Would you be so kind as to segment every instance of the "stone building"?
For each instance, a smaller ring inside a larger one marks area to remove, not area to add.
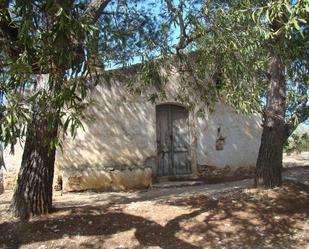
[[[75,139],[67,138],[62,151],[57,151],[55,178],[62,181],[64,191],[76,191],[88,189],[112,189],[119,190],[149,187],[155,181],[162,179],[172,180],[177,179],[202,179],[213,182],[223,180],[244,178],[253,174],[260,144],[261,130],[259,115],[244,115],[236,113],[232,108],[222,103],[217,103],[213,112],[209,113],[205,108],[205,115],[201,117],[195,111],[190,109],[184,104],[176,101],[179,90],[179,75],[176,71],[171,74],[165,87],[167,95],[164,101],[154,104],[147,100],[147,96],[139,95],[128,92],[123,81],[117,77],[117,69],[109,79],[109,84],[101,83],[92,89],[90,97],[94,101],[85,114],[86,118],[83,122],[84,130],[80,129]],[[22,148],[17,148],[14,156],[5,151],[5,157],[7,170],[4,174],[4,184],[7,189],[13,187],[20,162],[22,152]]]

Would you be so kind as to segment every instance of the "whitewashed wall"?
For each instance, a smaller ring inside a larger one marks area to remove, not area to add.
[[[124,88],[124,84],[116,80],[111,80],[110,84],[100,84],[92,91],[91,98],[95,103],[85,113],[86,118],[83,123],[85,130],[80,129],[75,139],[68,138],[65,142],[63,151],[57,151],[56,166],[56,173],[65,176],[64,183],[67,189],[73,190],[72,185],[79,184],[78,190],[90,188],[103,188],[121,182],[120,186],[115,189],[123,189],[141,186],[146,187],[151,184],[151,171],[142,168],[151,168],[154,175],[156,170],[156,121],[155,104],[150,103],[146,98],[128,93]],[[247,116],[238,114],[228,107],[222,104],[217,104],[214,112],[202,118],[197,118],[193,112],[188,115],[191,129],[191,153],[193,173],[206,179],[213,179],[239,178],[252,174],[257,157],[261,134],[260,119],[258,115]],[[14,183],[14,179],[21,160],[21,148],[17,148],[15,157],[5,151],[5,158],[8,170],[5,174],[6,188],[11,188]],[[166,87],[168,95],[166,103],[175,103],[175,97],[178,91],[178,83],[177,74],[173,73]],[[115,179],[112,172],[117,172],[130,169],[133,173],[127,177],[133,179],[135,174],[140,181],[130,182]],[[220,149],[216,148],[220,136],[224,138]],[[110,172],[107,177],[106,171]]]
[[[259,149],[262,130],[261,127],[261,119],[260,115],[244,115],[236,113],[233,109],[222,104],[216,104],[215,111],[204,118],[198,118],[197,131],[197,161],[200,171],[202,171],[205,177],[240,178],[252,175],[254,171]],[[224,138],[221,149],[217,150],[216,145],[220,136]]]

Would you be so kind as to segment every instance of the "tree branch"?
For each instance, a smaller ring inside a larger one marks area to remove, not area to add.
[[[7,8],[9,6],[10,0],[0,0],[0,9],[5,8]]]
[[[299,123],[301,123],[305,121],[309,118],[309,105],[307,105],[307,99],[306,102],[304,102],[296,108],[296,110],[294,114],[288,121],[285,125],[285,142],[297,127]]]
[[[18,30],[17,28],[12,26],[11,23],[11,18],[7,9],[6,6],[1,3],[0,14],[0,38],[1,44],[9,55],[14,58],[18,58],[19,55],[21,51],[21,49],[17,47],[16,42],[18,42]]]
[[[88,5],[83,15],[83,17],[88,18],[90,22],[94,24],[103,13],[103,11],[112,0],[92,0]]]
[[[180,51],[184,49],[188,46],[193,42],[207,34],[207,33],[211,32],[211,28],[205,29],[204,31],[194,35],[188,35],[187,31],[187,27],[189,23],[186,23],[184,18],[183,15],[183,6],[181,6],[177,9],[173,4],[171,0],[166,0],[167,8],[171,15],[175,14],[177,19],[178,19],[178,23],[180,32],[179,42],[176,46],[176,54],[180,56]]]
[[[17,27],[12,26],[12,20],[7,8],[10,1],[8,0],[0,0],[0,44],[4,47],[6,52],[13,60],[18,60],[19,56],[25,49],[22,44],[17,44],[19,40],[18,37],[18,33],[19,31]],[[106,7],[112,0],[92,0],[88,5],[84,13],[79,18],[86,18],[89,23],[94,24],[103,13],[103,11]],[[73,64],[78,65],[83,61],[85,57],[84,50],[82,45],[83,41],[78,41],[76,45],[75,52],[76,55]],[[34,56],[32,56],[32,69],[33,73],[37,74],[46,73],[41,70],[36,66],[37,58]],[[73,65],[68,65],[69,68]]]

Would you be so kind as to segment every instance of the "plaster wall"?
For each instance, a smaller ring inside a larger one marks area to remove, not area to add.
[[[146,167],[152,168],[152,175],[156,176],[156,121],[155,104],[150,103],[145,97],[130,94],[126,91],[121,82],[114,81],[110,86],[100,85],[93,92],[92,97],[96,103],[89,110],[87,114],[88,118],[84,123],[85,131],[80,131],[74,140],[67,140],[64,149],[64,153],[58,152],[57,163],[59,169],[72,172],[72,167],[84,174],[90,179],[89,175],[95,178],[93,169],[99,170],[104,169],[123,170],[127,168]],[[260,124],[261,120],[259,115],[244,115],[236,113],[233,109],[219,102],[215,107],[215,111],[199,118],[191,111],[189,115],[189,120],[191,140],[191,149],[190,147],[192,171],[195,175],[209,180],[216,179],[232,179],[246,177],[253,174],[260,143],[261,131]],[[177,91],[177,74],[174,73],[166,87],[168,95],[164,103],[176,103],[175,98]],[[217,146],[219,137],[225,138],[218,150]]]
[[[148,102],[137,96],[126,94],[125,90],[116,83],[111,87],[102,85],[93,90],[92,97],[94,103],[88,110],[86,114],[86,119],[83,123],[84,131],[80,128],[74,140],[70,138],[66,139],[63,152],[58,151],[57,156],[57,167],[62,170],[75,168],[77,170],[105,167],[118,169],[129,166],[152,166],[156,148],[155,119],[155,108]]]
[[[63,191],[79,191],[89,189],[93,189],[112,190],[121,191],[131,189],[142,189],[150,187],[152,183],[152,170],[149,168],[128,168],[120,170],[106,170],[92,168],[88,168],[86,171],[82,170],[68,170],[64,171],[62,176],[64,180],[63,185]]]
[[[148,101],[146,96],[135,95],[128,92],[121,81],[113,79],[107,84],[103,83],[96,86],[92,91],[90,97],[93,103],[85,113],[84,128],[79,130],[75,139],[67,138],[64,142],[63,151],[57,150],[55,180],[59,174],[63,177],[63,188],[68,191],[90,189],[124,189],[146,187],[151,185],[152,179],[156,174],[156,105]],[[189,119],[191,142],[190,152],[191,156],[192,171],[195,176],[202,177],[206,179],[219,179],[244,177],[253,173],[261,137],[260,117],[256,115],[247,116],[239,114],[223,104],[217,103],[214,113],[206,113],[205,117],[197,117],[193,111],[189,112]],[[6,150],[4,155],[8,171],[5,174],[4,185],[6,189],[12,188],[15,184],[17,172],[21,162],[22,148],[17,146],[14,157]],[[163,103],[176,103],[176,96],[179,91],[177,73],[172,73],[169,79],[169,83],[165,85],[167,96]]]
[[[260,144],[262,130],[261,127],[261,116],[256,114],[246,115],[237,113],[231,108],[219,102],[215,107],[215,111],[204,118],[198,118],[197,121],[197,162],[202,175],[209,178],[215,177],[222,178],[239,178],[249,176],[253,174]]]
[[[23,149],[22,145],[18,143],[14,148],[14,152],[13,154],[9,147],[5,149],[3,155],[5,163],[6,169],[3,169],[3,181],[4,189],[13,189],[16,183],[18,172],[21,164]]]
[[[151,185],[152,181],[152,168],[155,169],[156,142],[155,109],[153,105],[141,97],[128,94],[120,82],[114,81],[109,84],[102,84],[93,89],[91,97],[94,103],[90,106],[85,114],[86,118],[83,123],[84,129],[79,130],[75,139],[67,138],[64,144],[63,151],[57,151],[56,166],[59,172],[62,172],[63,180],[63,187],[65,191],[76,191],[84,189],[108,189],[121,190],[135,188],[147,187]]]
[[[146,96],[130,93],[126,87],[125,83],[115,79],[111,79],[110,82],[100,84],[92,90],[90,97],[93,104],[87,109],[83,123],[84,130],[80,129],[74,139],[67,138],[64,144],[64,152],[58,151],[57,156],[57,166],[59,169],[72,168],[81,169],[88,166],[95,167],[109,167],[118,168],[130,166],[155,167],[156,147],[156,106],[148,100]],[[175,72],[170,78],[169,82],[165,87],[167,94],[166,103],[175,103],[175,98],[178,92],[177,75]]]

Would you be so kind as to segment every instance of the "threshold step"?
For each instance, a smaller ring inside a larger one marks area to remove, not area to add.
[[[166,181],[164,182],[159,182],[152,185],[152,188],[173,188],[177,187],[192,186],[196,186],[204,184],[206,184],[202,181]]]

